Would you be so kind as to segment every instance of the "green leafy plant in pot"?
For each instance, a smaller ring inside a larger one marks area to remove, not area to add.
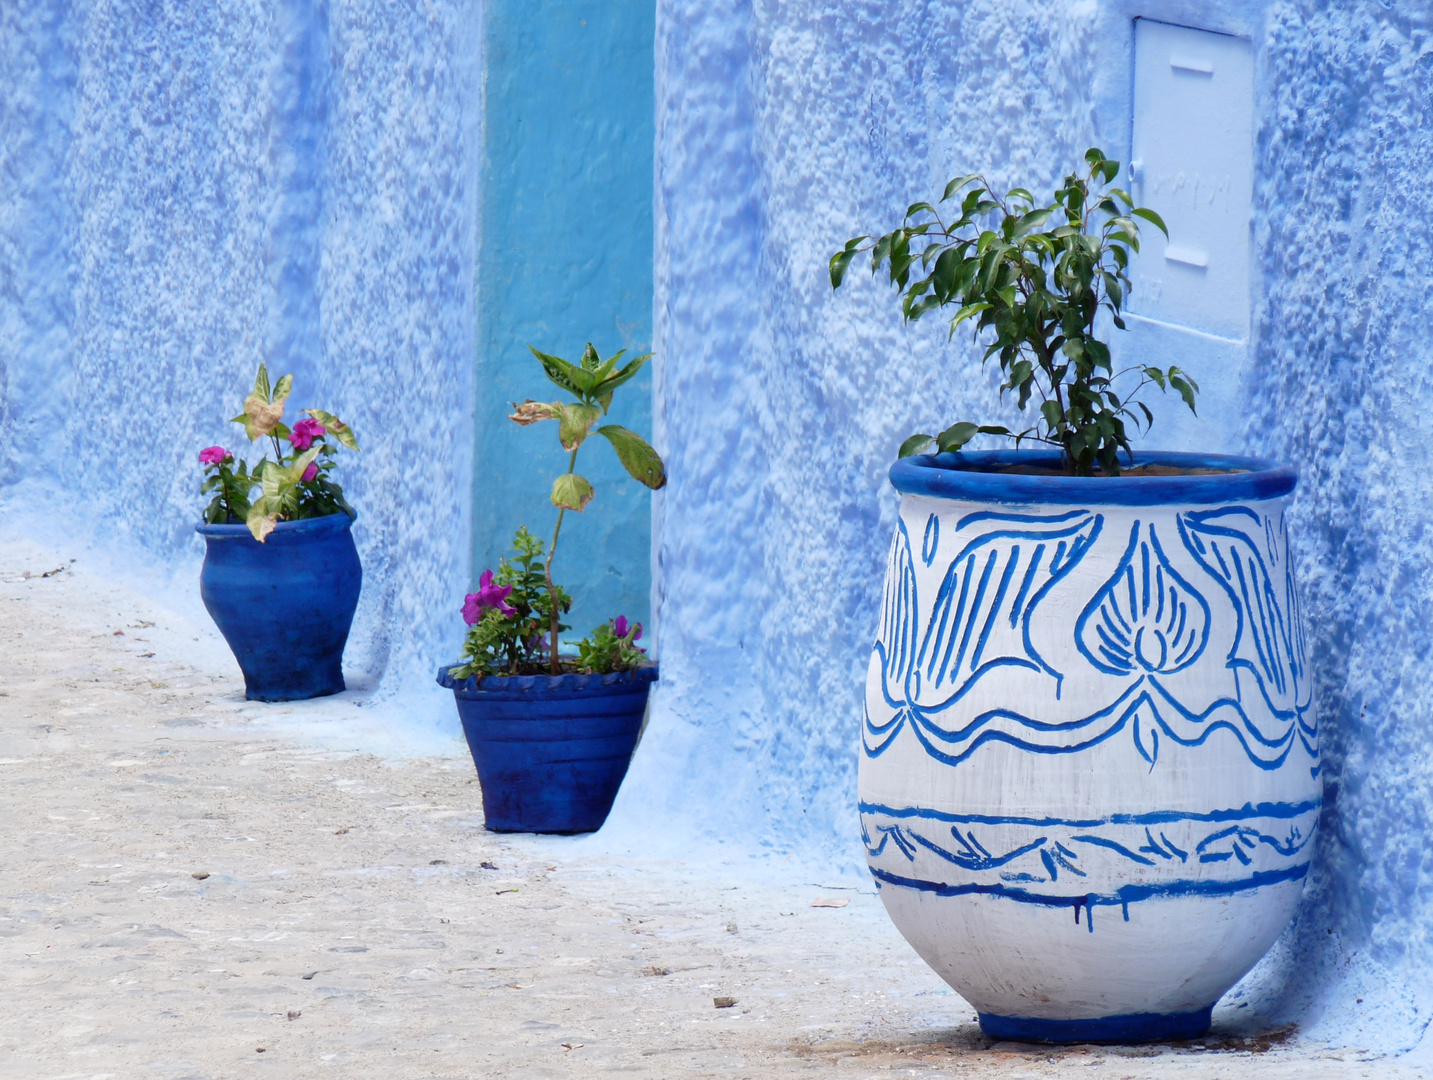
[[[935,310],[957,304],[949,334],[970,319],[977,339],[987,336],[983,360],[997,358],[1003,377],[1001,393],[1012,392],[1022,413],[1034,402],[1035,422],[1017,432],[1004,425],[958,421],[935,435],[915,434],[903,441],[898,456],[958,451],[979,433],[1059,447],[1062,469],[1079,475],[1120,474],[1119,453],[1131,454],[1125,420],[1148,427],[1154,416],[1140,396],[1148,386],[1176,390],[1193,412],[1198,384],[1180,368],[1138,364],[1116,372],[1108,345],[1096,336],[1097,320],[1104,311],[1117,329],[1126,329],[1122,311],[1130,289],[1129,261],[1138,251],[1141,219],[1168,233],[1156,211],[1134,205],[1128,192],[1112,185],[1120,166],[1095,148],[1086,154],[1087,173],[1068,175],[1049,205],[1040,206],[1024,187],[996,196],[987,180],[975,174],[953,178],[945,188],[942,205],[964,192],[948,223],[930,202],[913,203],[899,227],[879,237],[858,236],[830,258],[829,273],[833,288],[840,287],[855,256],[870,251],[872,272],[887,268],[890,282],[899,290],[904,318],[912,322]]]
[[[639,373],[651,354],[621,362],[626,350],[604,360],[589,342],[578,364],[531,349],[549,380],[570,395],[571,400],[514,404],[510,419],[524,427],[554,421],[568,467],[553,480],[550,497],[557,516],[547,545],[524,526],[517,530],[512,554],[480,575],[478,591],[466,595],[462,614],[468,626],[460,663],[440,669],[437,680],[452,691],[481,782],[486,825],[490,830],[568,833],[595,831],[605,821],[636,745],[656,669],[638,644],[643,628],[620,615],[599,625],[564,654],[559,636],[568,626],[560,620],[571,608],[571,596],[552,577],[565,514],[585,512],[596,496],[592,483],[575,470],[580,450],[594,436],[609,444],[630,476],[653,491],[666,485],[665,471],[659,455],[640,435],[614,423],[604,423],[616,392]]]
[[[858,775],[861,833],[886,911],[909,942],[976,1010],[988,1036],[1022,1041],[1131,1042],[1198,1036],[1208,1029],[1212,1005],[1275,941],[1298,903],[1317,831],[1322,790],[1306,643],[1285,523],[1297,477],[1289,466],[1256,457],[1132,450],[1128,434],[1153,422],[1144,391],[1172,390],[1193,410],[1198,385],[1179,366],[1139,362],[1118,371],[1099,327],[1120,329],[1142,222],[1165,232],[1163,220],[1115,185],[1120,165],[1092,149],[1043,206],[1024,188],[997,195],[981,176],[956,177],[938,205],[917,202],[894,231],[850,240],[829,262],[833,287],[861,252],[895,284],[907,321],[953,306],[950,333],[969,321],[1028,427],[964,421],[906,438],[889,473],[901,500],[867,674]],[[969,450],[978,434],[1010,438],[1014,449]]]

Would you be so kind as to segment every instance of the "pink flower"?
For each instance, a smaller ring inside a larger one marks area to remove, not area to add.
[[[641,624],[635,624],[635,626],[629,623],[625,616],[619,616],[614,620],[613,628],[615,635],[620,638],[626,638],[629,628],[633,629],[632,640],[634,642],[642,637],[642,629]]]
[[[289,436],[289,440],[295,450],[300,452],[308,450],[316,439],[322,437],[327,433],[327,429],[315,419],[305,418],[296,422]]]
[[[314,480],[318,473],[317,462],[310,462],[303,473],[301,478],[303,482],[309,482]]]
[[[510,617],[517,614],[517,610],[505,602],[512,591],[512,586],[496,586],[493,582],[494,576],[492,570],[485,570],[480,577],[478,592],[466,595],[462,611],[465,623],[470,626],[478,624],[487,609],[496,609],[504,617]]]
[[[232,460],[232,454],[221,446],[211,446],[199,451],[199,462],[203,465],[217,465]]]

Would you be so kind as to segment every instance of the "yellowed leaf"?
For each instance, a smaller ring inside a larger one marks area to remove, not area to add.
[[[284,398],[271,403],[252,395],[245,400],[244,413],[250,420],[246,424],[251,440],[259,437],[269,435],[281,420],[284,412]]]
[[[521,404],[513,403],[514,413],[510,414],[510,419],[522,426],[528,426],[549,419],[558,418],[561,414],[561,403],[550,403],[527,400]]]
[[[268,535],[273,532],[279,518],[277,512],[265,515],[251,518],[248,522],[251,533],[258,542],[263,543]]]

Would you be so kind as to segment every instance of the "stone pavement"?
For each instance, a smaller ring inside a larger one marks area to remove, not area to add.
[[[1243,1031],[1222,1017],[1210,1039],[1176,1046],[1047,1048],[992,1042],[979,1034],[972,1011],[916,958],[887,922],[869,884],[821,878],[779,861],[720,864],[614,854],[597,840],[500,836],[483,831],[475,774],[460,742],[443,741],[421,756],[397,754],[364,719],[361,692],[293,708],[244,703],[239,676],[211,629],[31,546],[0,545],[0,911],[0,1075],[9,1080],[276,1077],[470,1078],[705,1077],[1231,1078],[1413,1077],[1416,1071],[1366,1054],[1311,1045],[1290,1031]],[[850,901],[842,907],[812,907],[818,898]]]

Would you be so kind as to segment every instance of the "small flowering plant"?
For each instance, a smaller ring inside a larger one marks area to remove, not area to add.
[[[457,680],[474,675],[518,675],[569,671],[601,674],[629,670],[646,660],[645,650],[635,645],[643,628],[621,616],[600,625],[576,645],[577,656],[561,656],[557,635],[570,627],[560,621],[573,604],[567,592],[553,581],[552,564],[566,511],[583,512],[595,496],[593,484],[574,471],[579,449],[593,433],[607,440],[630,476],[655,491],[666,484],[666,474],[659,455],[640,435],[616,424],[598,424],[610,409],[615,391],[638,373],[651,354],[640,356],[619,367],[625,349],[604,361],[590,342],[578,364],[531,349],[550,381],[573,397],[572,401],[514,403],[511,419],[522,427],[557,419],[559,442],[568,455],[568,469],[554,480],[550,500],[558,512],[551,542],[547,546],[522,526],[516,533],[512,556],[503,558],[496,573],[486,569],[480,577],[478,592],[466,595],[462,615],[470,628],[463,647],[463,663],[449,670]]]
[[[544,653],[551,624],[554,597],[559,615],[570,609],[572,599],[559,587],[551,593],[546,587],[543,542],[523,527],[516,532],[513,556],[502,558],[498,571],[485,570],[479,579],[479,591],[466,595],[461,614],[470,629],[462,652],[466,662],[450,671],[454,678],[465,678],[474,674],[523,674],[541,670],[548,665]],[[568,625],[558,622],[559,630],[569,629]]]
[[[604,673],[610,671],[627,670],[640,664],[646,657],[645,649],[634,644],[642,635],[641,623],[629,623],[625,616],[618,616],[616,619],[595,628],[587,637],[578,643],[579,654],[578,665],[585,670]]]
[[[282,422],[286,401],[292,390],[292,375],[286,375],[272,385],[265,364],[260,364],[253,389],[244,402],[244,411],[232,420],[243,425],[251,443],[267,438],[275,456],[271,461],[266,453],[252,468],[224,447],[212,446],[200,451],[199,460],[206,473],[200,493],[213,495],[203,517],[209,524],[246,523],[255,539],[262,543],[279,521],[322,517],[341,512],[355,516],[339,485],[329,478],[337,445],[358,451],[358,444],[350,428],[335,416],[320,409],[310,409],[290,428]]]

